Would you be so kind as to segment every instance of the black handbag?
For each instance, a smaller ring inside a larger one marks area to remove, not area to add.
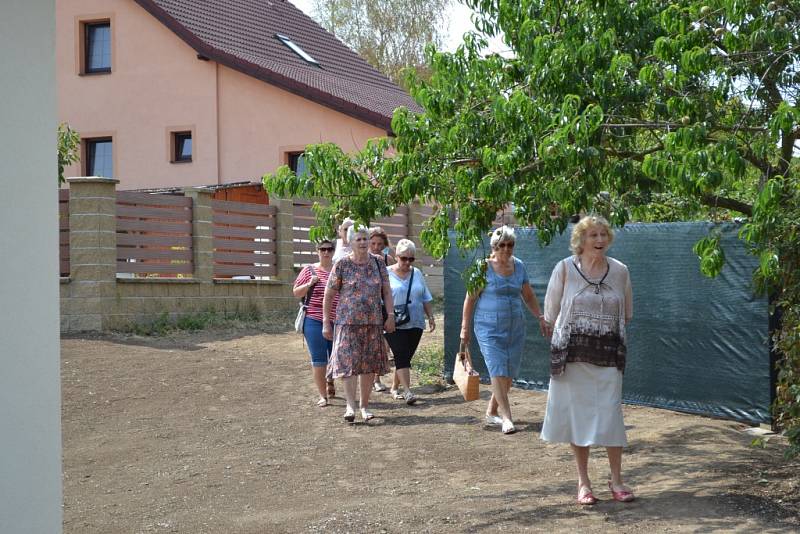
[[[394,306],[395,322],[395,326],[401,326],[411,321],[408,305],[410,302],[410,294],[413,283],[414,275],[414,268],[412,267],[411,275],[405,302],[406,303]]]

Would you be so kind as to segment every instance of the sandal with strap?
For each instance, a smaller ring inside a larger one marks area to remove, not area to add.
[[[354,411],[350,408],[348,407],[343,417],[344,421],[348,423],[353,423],[355,420],[355,415]]]
[[[328,406],[328,399],[326,398],[321,398],[317,401],[316,405],[321,408]]]
[[[577,496],[577,500],[578,504],[583,505],[593,505],[597,503],[597,498],[593,495],[591,487],[587,486],[581,486]]]
[[[624,488],[620,490],[615,490],[611,482],[609,480],[608,486],[612,493],[614,500],[621,502],[630,502],[635,500],[635,495],[629,490]]]

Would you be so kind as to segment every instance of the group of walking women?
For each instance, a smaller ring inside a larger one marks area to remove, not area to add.
[[[410,386],[410,366],[427,321],[430,332],[436,328],[431,305],[432,297],[421,272],[413,266],[416,256],[416,246],[411,240],[403,239],[396,244],[394,257],[388,253],[388,237],[380,227],[369,229],[346,221],[340,228],[341,238],[337,244],[326,239],[316,244],[320,262],[304,267],[295,281],[294,296],[306,299],[307,310],[304,326],[304,335],[311,355],[314,381],[319,394],[318,406],[324,407],[335,393],[334,379],[342,379],[346,404],[344,420],[349,423],[355,422],[357,404],[362,418],[366,422],[375,417],[369,408],[371,392],[386,390],[379,377],[389,372],[389,347],[393,355],[395,368],[391,393],[393,398],[412,406],[418,400]],[[395,308],[402,312],[400,320],[395,317]]]
[[[486,425],[497,426],[504,435],[516,433],[509,397],[510,386],[519,373],[525,337],[525,307],[537,318],[541,334],[550,340],[550,381],[541,438],[549,442],[570,444],[577,468],[577,503],[589,506],[597,502],[588,473],[589,446],[605,446],[611,474],[608,487],[614,500],[627,503],[636,497],[624,483],[621,472],[622,449],[627,443],[621,403],[622,381],[626,358],[626,327],[632,317],[632,290],[627,266],[606,255],[615,235],[604,217],[586,216],[573,227],[570,242],[571,255],[556,264],[549,279],[543,309],[538,302],[529,280],[524,263],[513,255],[516,237],[512,228],[504,226],[492,232],[484,288],[467,294],[464,301],[460,336],[463,347],[469,344],[473,331],[490,375],[492,392],[486,411]],[[431,298],[420,272],[409,268],[414,256],[413,243],[402,240],[396,248],[397,263],[387,271],[388,257],[369,254],[369,230],[359,228],[353,237],[352,251],[333,265],[322,256],[334,248],[331,242],[320,243],[319,279],[327,290],[313,293],[321,300],[321,335],[334,343],[326,347],[331,356],[327,368],[327,379],[343,378],[347,403],[345,421],[354,421],[355,378],[361,375],[360,396],[362,419],[373,417],[367,409],[374,375],[386,373],[386,353],[382,329],[395,355],[395,378],[410,395],[408,367],[424,327],[423,311],[434,329],[429,302]],[[409,301],[417,316],[404,328],[395,326],[392,303]],[[313,286],[314,275],[302,271],[294,293],[300,297]],[[326,389],[325,378],[321,372],[317,381],[321,406]],[[311,339],[307,334],[313,365],[326,365],[324,357],[315,357]],[[380,319],[381,305],[386,313],[386,320]],[[420,281],[409,281],[413,272]],[[414,283],[410,293],[405,283]]]

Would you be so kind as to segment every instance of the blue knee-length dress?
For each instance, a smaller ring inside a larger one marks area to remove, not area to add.
[[[514,270],[508,277],[496,274],[490,263],[487,269],[487,283],[476,303],[473,322],[475,337],[478,343],[491,377],[507,377],[514,378],[518,375],[525,338],[526,327],[521,292],[523,285],[530,282],[523,262],[513,256]]]

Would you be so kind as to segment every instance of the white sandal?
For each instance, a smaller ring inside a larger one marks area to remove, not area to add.
[[[516,429],[513,422],[510,420],[504,420],[502,423],[502,433],[507,435],[512,434],[516,432]]]

